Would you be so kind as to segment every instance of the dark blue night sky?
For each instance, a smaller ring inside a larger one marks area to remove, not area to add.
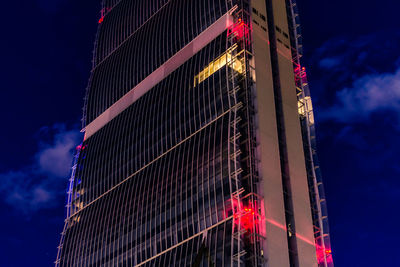
[[[400,86],[400,1],[390,0],[298,0],[302,24],[305,53],[303,63],[307,68],[316,117],[319,153],[327,195],[334,261],[336,266],[354,267],[363,266],[400,266],[400,235],[399,231],[400,213]],[[1,34],[1,101],[0,110],[2,117],[0,143],[2,150],[0,157],[0,267],[18,266],[53,266],[63,225],[65,196],[73,148],[80,143],[82,136],[79,132],[83,98],[90,71],[92,52],[101,0],[14,0],[1,2],[2,11],[0,16]]]

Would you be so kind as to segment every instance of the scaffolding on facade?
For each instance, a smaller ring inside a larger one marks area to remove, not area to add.
[[[331,249],[329,231],[326,201],[316,150],[316,142],[314,116],[310,92],[307,79],[306,70],[301,64],[302,50],[302,37],[300,31],[300,26],[296,0],[287,0],[288,12],[291,23],[288,24],[291,28],[292,54],[292,58],[297,95],[300,120],[301,122],[304,146],[308,168],[308,180],[313,211],[314,233],[317,259],[319,267],[333,267],[332,253]]]
[[[251,23],[249,10],[250,6],[249,1],[240,1],[240,7],[234,10],[233,15],[234,22],[228,30],[228,45],[238,47],[232,53],[232,58],[227,65],[229,89],[236,95],[231,100],[240,99],[243,107],[235,113],[235,120],[233,121],[230,140],[232,144],[230,146],[232,158],[229,165],[232,171],[230,173],[236,183],[235,187],[231,187],[233,192],[228,209],[233,214],[231,264],[233,266],[263,266],[265,262],[263,244],[265,239],[260,230],[264,220],[261,216],[261,209],[264,207],[262,198],[256,194],[257,186],[259,180],[257,164],[255,155],[257,146],[254,122],[254,117],[256,113],[254,106],[255,91],[254,84],[255,70],[252,52]],[[236,65],[238,61],[242,65],[239,73]],[[239,119],[239,123],[235,122]]]

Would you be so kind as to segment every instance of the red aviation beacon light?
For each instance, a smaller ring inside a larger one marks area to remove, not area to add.
[[[99,20],[98,23],[101,24],[104,20],[105,15],[111,10],[111,8],[105,7],[103,8],[102,8],[101,12],[100,10],[101,16]]]
[[[249,34],[249,26],[243,21],[239,18],[237,22],[232,25],[231,27],[228,31],[228,36],[232,34],[239,40],[240,40],[248,36]]]

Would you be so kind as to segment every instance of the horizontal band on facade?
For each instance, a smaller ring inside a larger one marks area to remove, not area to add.
[[[81,130],[85,132],[84,140],[86,140],[113,119],[126,109],[152,88],[177,69],[189,59],[227,29],[231,25],[233,24],[232,12],[238,7],[234,7],[205,30],[191,42],[179,51],[167,61],[153,72],[105,111],[83,129]]]
[[[82,207],[82,208],[75,212],[65,219],[65,223],[66,222],[75,216],[80,213],[88,207],[92,205],[106,195],[113,191],[126,182],[160,159],[175,149],[189,140],[212,124],[216,122],[233,110],[236,110],[241,108],[243,103],[239,103],[234,106],[233,106],[229,109],[212,120],[193,133],[189,136],[182,140],[173,147],[172,147],[144,166],[138,170],[134,173],[130,175],[120,182],[87,204]]]

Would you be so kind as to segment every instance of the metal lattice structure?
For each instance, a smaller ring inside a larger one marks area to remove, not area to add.
[[[323,183],[317,153],[316,143],[315,124],[312,103],[305,68],[301,65],[302,49],[302,39],[300,29],[299,15],[297,9],[297,5],[296,0],[287,0],[289,19],[291,23],[292,43],[292,50],[293,64],[298,101],[299,111],[302,128],[304,147],[307,163],[308,176],[310,191],[310,197],[313,211],[314,231],[318,264],[321,267],[333,267],[332,253],[330,241],[327,208]]]

